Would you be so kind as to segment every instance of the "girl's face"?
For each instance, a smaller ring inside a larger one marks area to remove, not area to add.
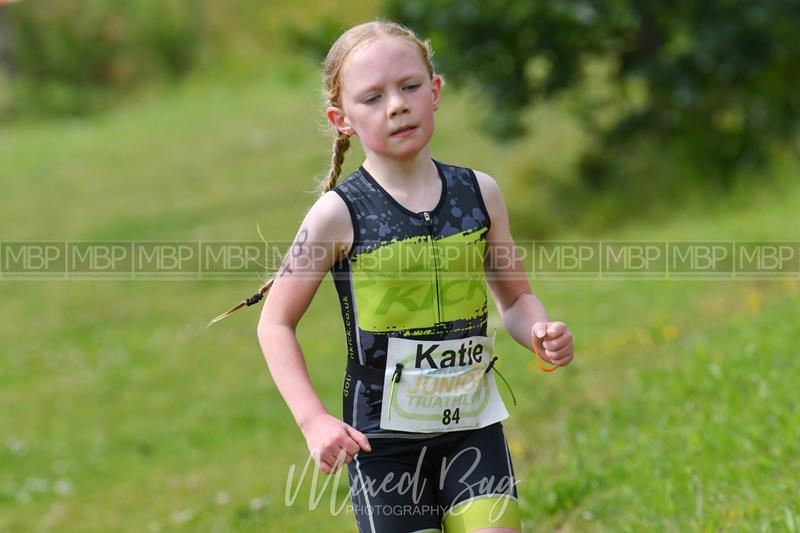
[[[326,113],[332,124],[343,133],[358,136],[366,152],[385,157],[406,159],[414,156],[427,145],[433,133],[434,125],[434,112],[438,109],[441,86],[441,79],[438,75],[430,76],[418,49],[403,38],[381,37],[356,49],[346,60],[340,72],[341,91],[340,96],[341,107],[329,107]]]

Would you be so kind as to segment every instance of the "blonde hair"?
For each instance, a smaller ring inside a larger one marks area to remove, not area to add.
[[[324,61],[322,75],[324,99],[327,105],[341,107],[341,70],[347,58],[358,48],[381,37],[395,37],[405,39],[417,48],[431,78],[436,74],[432,59],[433,53],[429,40],[420,39],[411,29],[396,22],[381,20],[376,20],[352,27],[340,35],[330,48]],[[334,188],[340,175],[345,154],[351,145],[349,135],[337,131],[333,141],[330,164],[326,175],[319,184],[319,189],[323,194]],[[275,281],[275,275],[260,287],[256,293],[241,302],[228,311],[212,319],[207,326],[223,319],[244,306],[250,306],[260,301]]]

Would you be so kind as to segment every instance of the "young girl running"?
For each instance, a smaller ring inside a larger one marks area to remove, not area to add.
[[[519,343],[556,367],[569,364],[573,356],[573,337],[563,322],[550,322],[541,303],[531,292],[520,260],[516,258],[506,208],[497,184],[488,174],[432,160],[429,143],[434,129],[434,114],[440,104],[442,80],[432,67],[430,44],[399,24],[372,21],[349,29],[333,44],[325,61],[326,115],[336,132],[330,170],[323,184],[324,193],[306,214],[292,247],[276,276],[233,310],[256,303],[269,290],[258,326],[258,337],[273,378],[301,430],[318,467],[328,474],[347,464],[354,512],[360,532],[462,531],[501,532],[518,531],[521,525],[511,460],[500,421],[508,416],[495,381],[494,338],[487,336],[487,282],[508,331]],[[312,387],[295,329],[328,271],[336,284],[345,331],[347,363],[343,387],[343,421],[328,413]],[[339,181],[342,162],[353,136],[359,138],[367,159],[354,173]]]

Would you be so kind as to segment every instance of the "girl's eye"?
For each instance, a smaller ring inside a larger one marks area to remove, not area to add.
[[[415,90],[420,87],[420,84],[410,84],[405,87],[405,89],[412,91]]]
[[[370,96],[364,99],[363,102],[363,103],[367,104],[371,104],[376,102],[378,100],[379,96],[380,95],[373,95],[375,96]]]

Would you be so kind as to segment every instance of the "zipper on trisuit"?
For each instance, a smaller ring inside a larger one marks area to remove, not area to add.
[[[436,310],[437,324],[442,322],[440,298],[439,276],[438,269],[438,260],[431,218],[429,211],[424,211],[422,214],[429,233],[429,240],[433,256],[435,297],[436,303]]]

